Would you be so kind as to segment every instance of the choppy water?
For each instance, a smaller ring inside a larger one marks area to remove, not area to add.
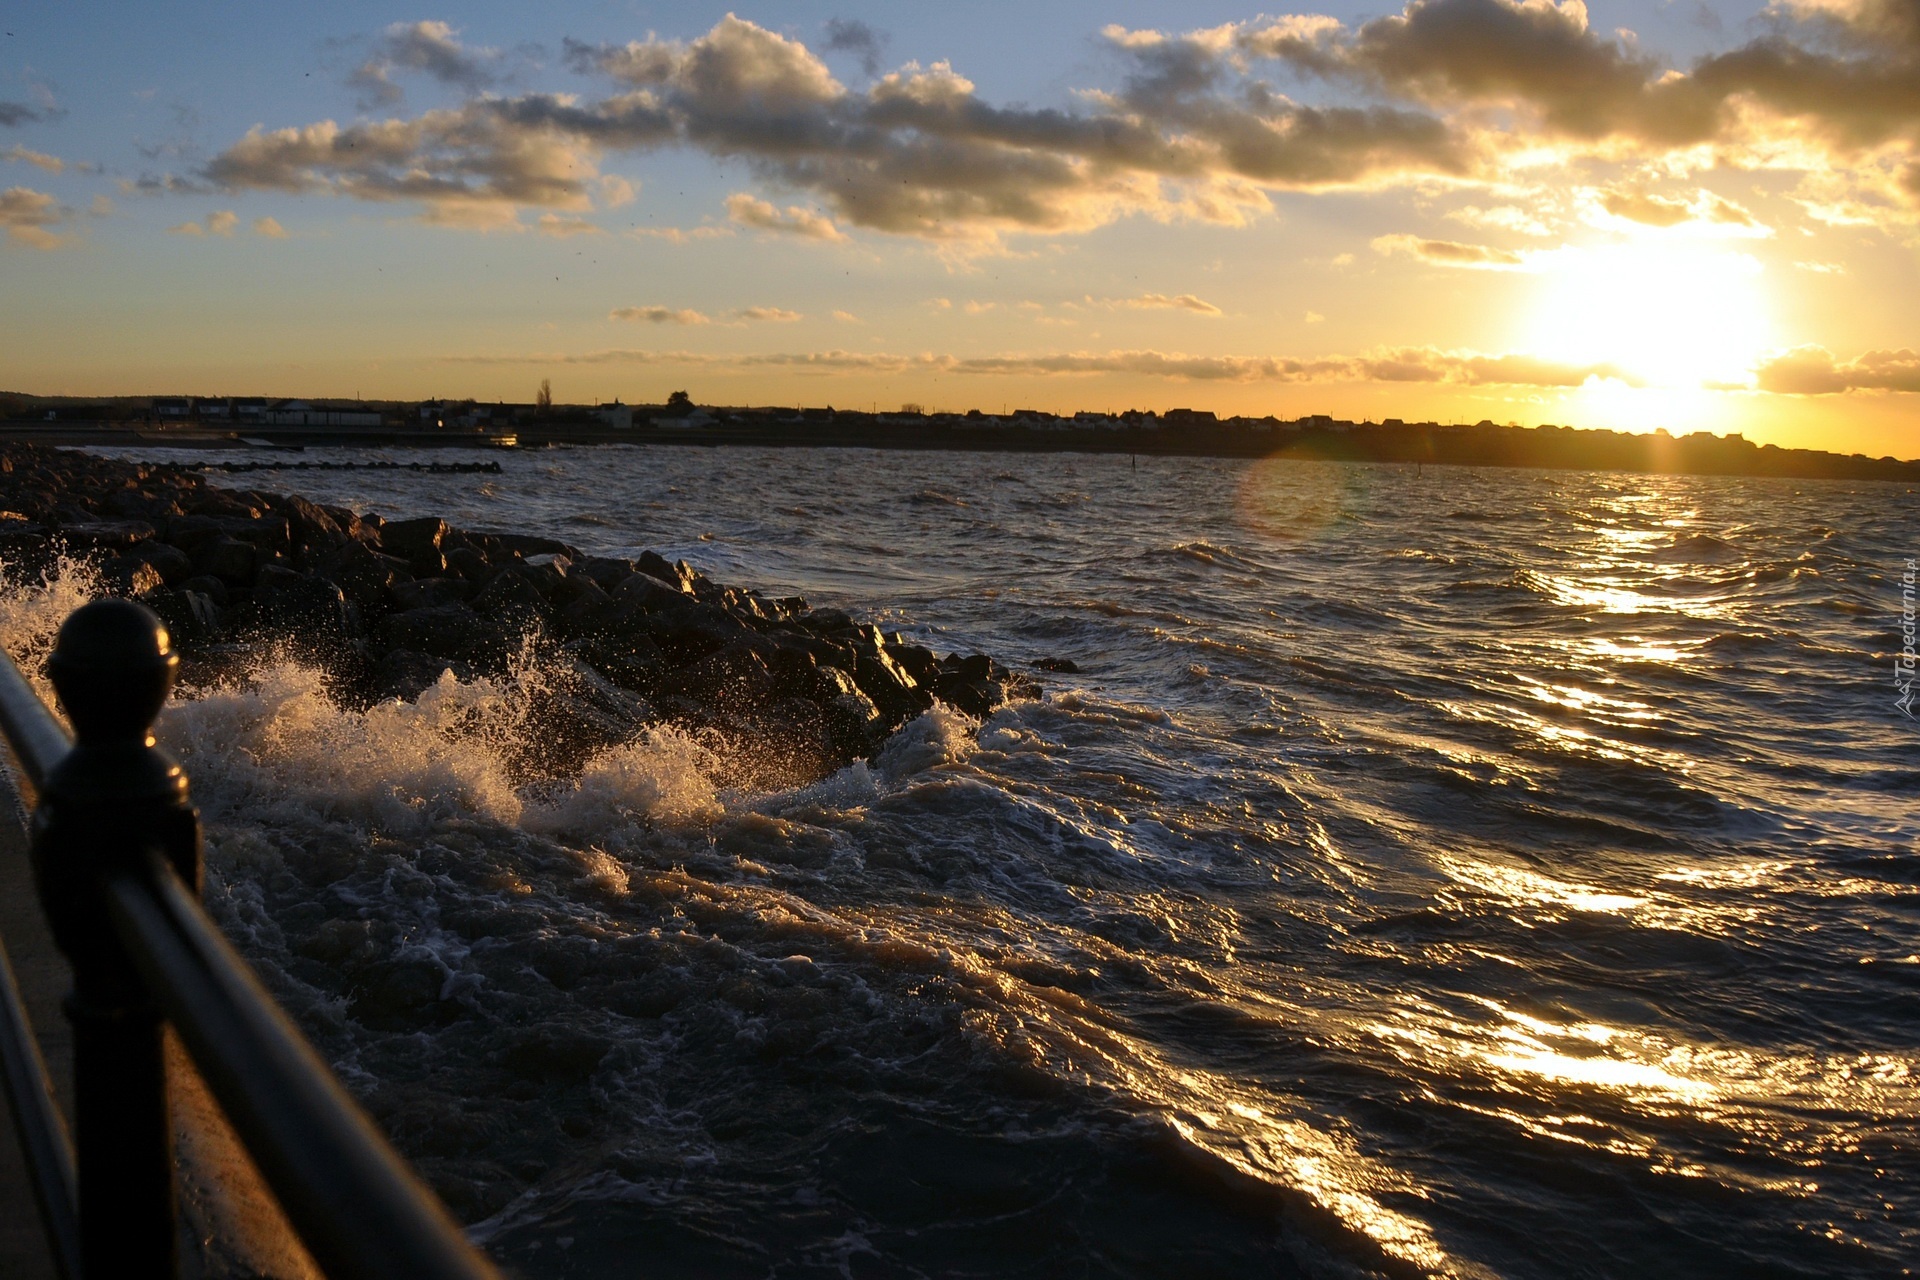
[[[656,548],[728,581],[852,607],[936,646],[1081,665],[981,726],[941,711],[910,726],[881,759],[796,793],[730,791],[727,745],[658,734],[555,784],[515,774],[517,702],[540,672],[356,714],[333,706],[314,675],[288,666],[169,712],[164,737],[187,758],[210,823],[215,912],[381,1118],[498,1255],[529,1276],[611,1276],[1898,1275],[1920,1257],[1918,727],[1893,706],[1901,572],[1920,549],[1920,500],[1899,486],[1221,461],[817,451],[610,449],[506,455],[504,476],[271,475],[235,479],[368,509],[558,535],[594,552]]]

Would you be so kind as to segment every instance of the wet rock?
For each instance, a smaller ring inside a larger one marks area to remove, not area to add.
[[[627,578],[639,571],[637,563],[629,559],[610,557],[585,557],[576,564],[576,578],[584,577],[609,593]]]
[[[512,618],[524,622],[548,618],[551,614],[551,607],[541,592],[521,566],[511,565],[497,572],[473,599],[472,606],[476,613]]]
[[[179,584],[179,590],[206,596],[216,607],[224,607],[231,602],[227,586],[221,579],[210,576],[194,576],[186,579]]]
[[[413,701],[425,690],[438,682],[443,674],[451,669],[458,679],[470,679],[473,673],[464,663],[405,649],[392,649],[382,656],[375,665],[370,680],[375,699]]]
[[[127,557],[140,559],[150,564],[168,586],[177,586],[192,575],[192,562],[186,553],[167,543],[158,541],[145,541],[134,546],[126,553]]]
[[[259,558],[253,544],[223,535],[219,535],[204,543],[192,557],[191,566],[195,576],[209,576],[219,579],[229,587],[245,587],[251,584],[257,572]]]
[[[407,610],[468,603],[476,595],[473,585],[464,579],[456,577],[440,577],[394,581],[388,592],[388,597],[396,609]]]
[[[766,705],[778,695],[779,683],[763,657],[747,644],[734,643],[710,654],[667,678],[662,686],[664,692],[693,700],[705,706],[728,712],[741,713]]]
[[[493,575],[494,568],[479,549],[469,546],[459,546],[445,552],[444,556],[448,571],[477,586],[482,584]]]
[[[103,588],[113,595],[129,598],[142,598],[165,587],[164,579],[148,561],[132,556],[119,556],[103,563],[100,570],[100,581]]]
[[[154,526],[142,520],[95,520],[83,518],[75,521],[63,522],[60,530],[62,538],[75,550],[123,550],[157,535]]]
[[[337,585],[323,578],[269,565],[261,569],[253,589],[252,598],[263,624],[287,633],[294,641],[321,638],[332,640],[353,636],[359,629],[359,617]]]
[[[176,644],[195,646],[209,644],[221,636],[220,609],[206,594],[186,589],[155,592],[145,600],[161,619]]]
[[[478,536],[484,538],[490,547],[498,546],[509,557],[531,557],[543,555],[560,555],[579,560],[581,552],[560,540],[535,535],[490,532]]]
[[[887,655],[911,676],[917,684],[926,685],[934,679],[938,671],[938,659],[932,651],[922,646],[903,643],[889,643],[886,647]]]
[[[384,552],[406,561],[411,572],[417,576],[435,576],[445,572],[446,564],[440,545],[448,529],[445,521],[434,516],[387,522],[380,529],[380,542]]]
[[[398,583],[411,580],[411,575],[404,562],[381,554],[360,542],[348,542],[339,547],[315,568],[319,575],[337,585],[350,601],[367,617],[386,609],[389,594]]]
[[[1049,672],[1065,674],[1076,674],[1081,670],[1076,663],[1069,659],[1057,657],[1043,657],[1035,660],[1032,664],[1035,669]]]

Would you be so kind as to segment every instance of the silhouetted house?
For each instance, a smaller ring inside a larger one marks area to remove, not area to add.
[[[193,406],[194,416],[204,421],[227,421],[233,416],[231,402],[223,397],[196,399]]]
[[[613,429],[624,430],[631,429],[633,422],[633,411],[631,406],[624,405],[617,398],[614,402],[597,406],[593,412],[595,417],[605,426]]]
[[[269,401],[262,397],[237,397],[230,402],[233,421],[255,423],[263,422],[269,410]]]
[[[264,420],[267,425],[317,427],[376,427],[382,425],[381,413],[359,409],[345,409],[296,400],[277,402],[265,415]]]
[[[189,397],[157,397],[152,402],[152,413],[157,418],[167,420],[184,420],[192,416],[193,402]]]

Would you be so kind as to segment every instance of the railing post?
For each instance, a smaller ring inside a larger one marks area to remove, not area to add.
[[[170,690],[178,662],[163,624],[150,611],[127,600],[101,600],[77,610],[63,625],[47,668],[75,733],[76,745],[48,777],[34,821],[33,860],[37,886],[57,943],[73,965],[74,987],[65,1007],[74,1029],[75,1121],[83,1263],[88,1280],[177,1275],[174,1173],[160,1015],[108,921],[102,888],[106,875],[145,865],[148,851],[161,852],[197,894],[201,881],[199,825],[181,768],[155,745],[149,730]]]

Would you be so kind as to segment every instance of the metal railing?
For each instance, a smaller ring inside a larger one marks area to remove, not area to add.
[[[11,660],[0,654],[0,725],[39,796],[30,839],[34,878],[56,942],[73,966],[74,985],[65,1007],[74,1032],[74,1139],[71,1143],[11,972],[0,952],[0,1065],[54,1264],[65,1280],[177,1276],[176,1188],[162,1027],[170,1024],[312,1259],[327,1276],[430,1280],[498,1280],[498,1273],[466,1240],[444,1208],[382,1137],[212,923],[200,904],[201,838],[184,773],[149,735],[179,665],[163,625],[139,604],[105,599],[76,610],[62,628],[47,667],[77,739],[73,744]]]

